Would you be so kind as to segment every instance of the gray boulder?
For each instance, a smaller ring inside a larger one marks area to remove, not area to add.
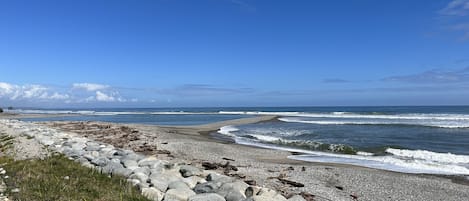
[[[163,199],[164,195],[162,192],[155,188],[151,187],[147,188],[142,188],[141,191],[142,195],[153,201],[161,201]]]
[[[168,184],[168,188],[171,189],[190,189],[190,188],[187,184],[182,181],[178,180],[180,181],[174,181]]]
[[[202,172],[199,168],[189,165],[182,165],[181,167],[180,165],[180,170],[179,170],[183,177],[197,176],[202,174]]]
[[[221,196],[217,194],[213,193],[206,193],[202,194],[199,194],[191,196],[188,199],[188,201],[225,201],[225,199]]]
[[[139,167],[141,168],[137,168],[132,171],[135,173],[142,173],[148,175],[150,175],[150,169],[147,167]]]
[[[104,157],[100,157],[93,159],[91,162],[91,163],[96,165],[99,166],[103,167],[107,165],[110,161],[110,160]]]
[[[221,186],[217,191],[217,194],[219,194],[224,197],[227,201],[234,201],[243,200],[246,198],[245,193],[245,192],[248,187],[249,186],[245,183],[241,181],[237,181],[230,183],[226,183]]]
[[[114,169],[113,174],[120,175],[125,177],[129,177],[132,173],[133,171],[129,169],[125,168],[121,167],[123,168],[120,168]]]
[[[134,170],[134,169],[138,168],[138,164],[137,161],[131,159],[127,159],[127,158],[125,159],[121,159],[121,163],[127,168]]]
[[[146,174],[142,173],[134,173],[130,175],[129,178],[130,179],[136,179],[140,181],[142,183],[146,183],[148,180],[148,176]]]
[[[287,200],[289,201],[306,201],[302,196],[298,195],[296,195],[292,196],[292,197]]]
[[[187,201],[189,197],[195,195],[196,193],[189,189],[170,189],[165,193],[164,200],[167,201]]]

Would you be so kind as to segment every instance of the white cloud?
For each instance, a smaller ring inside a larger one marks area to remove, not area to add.
[[[0,98],[4,98],[12,100],[38,100],[36,99],[43,100],[61,100],[68,99],[69,95],[56,92],[51,92],[50,88],[40,85],[16,85],[3,82],[0,82]]]
[[[13,103],[24,103],[28,102],[32,103],[36,102],[45,103],[43,102],[64,103],[82,103],[105,102],[114,102],[118,103],[131,102],[138,102],[138,99],[130,97],[128,99],[121,96],[119,91],[115,90],[109,90],[113,88],[107,85],[87,83],[76,83],[69,87],[49,87],[45,85],[31,84],[20,85],[3,82],[0,82],[0,101],[6,103],[10,102]],[[78,91],[73,89],[81,89]]]
[[[108,95],[100,91],[96,91],[96,100],[98,101],[109,102],[113,102],[117,99],[115,97]]]
[[[440,14],[444,15],[453,16],[464,16],[469,15],[469,0],[454,0],[450,2],[444,9],[440,10]]]
[[[56,92],[54,92],[54,94],[49,97],[50,99],[63,100],[69,99],[71,97],[67,94],[60,94]]]
[[[73,86],[73,89],[82,89],[88,91],[96,91],[110,88],[110,86],[108,85],[99,84],[91,83],[75,83],[71,86]]]

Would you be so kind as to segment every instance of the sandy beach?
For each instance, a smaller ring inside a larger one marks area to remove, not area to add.
[[[469,186],[466,178],[436,175],[416,174],[407,174],[353,166],[336,164],[311,163],[288,159],[290,152],[260,148],[235,144],[211,137],[210,133],[226,125],[235,125],[275,120],[276,116],[265,116],[259,117],[233,120],[198,126],[186,126],[180,127],[106,123],[102,122],[47,122],[39,123],[61,130],[78,134],[99,141],[109,143],[117,147],[129,149],[148,155],[155,155],[159,158],[171,161],[184,161],[202,168],[202,162],[226,164],[228,162],[238,170],[224,173],[250,182],[282,192],[285,197],[303,192],[314,195],[314,200],[367,200],[371,201],[380,200],[415,200],[419,201],[440,200],[469,200]],[[278,177],[303,184],[305,187],[295,187],[278,181]],[[218,170],[221,174],[224,170]],[[125,130],[130,132],[120,132]]]

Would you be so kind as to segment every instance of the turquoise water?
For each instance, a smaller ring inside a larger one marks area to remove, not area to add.
[[[29,120],[83,120],[166,125],[191,125],[202,124],[231,119],[261,115],[279,115],[279,121],[267,122],[237,126],[228,126],[221,128],[219,132],[213,135],[222,135],[230,138],[237,143],[263,147],[293,151],[301,153],[291,157],[294,159],[318,162],[336,162],[404,172],[419,173],[460,174],[469,175],[469,106],[428,106],[426,107],[278,107],[244,108],[193,108],[99,109],[59,110],[23,110],[17,112],[32,113],[65,113],[80,114],[80,116],[40,119],[25,119]]]

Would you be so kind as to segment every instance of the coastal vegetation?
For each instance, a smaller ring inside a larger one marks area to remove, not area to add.
[[[141,195],[138,190],[128,183],[120,176],[116,176],[110,177],[95,170],[84,167],[78,163],[70,160],[62,155],[55,155],[43,160],[38,159],[30,160],[23,160],[15,161],[11,158],[7,157],[0,157],[0,163],[5,170],[9,179],[5,179],[5,182],[8,187],[6,191],[9,195],[11,200],[36,200],[40,201],[53,200],[87,200],[112,201],[116,200],[129,201],[148,201],[148,199]]]

